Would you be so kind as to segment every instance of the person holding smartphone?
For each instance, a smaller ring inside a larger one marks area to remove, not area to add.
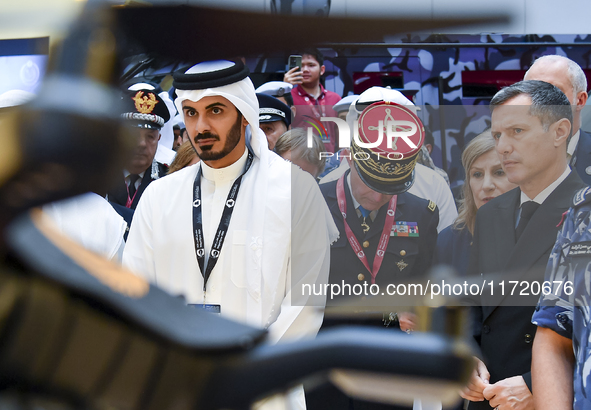
[[[301,67],[295,67],[290,69],[284,76],[284,81],[295,85],[291,92],[296,111],[294,121],[292,127],[304,126],[304,128],[308,126],[307,121],[311,120],[307,116],[319,121],[321,117],[336,117],[336,113],[333,108],[336,103],[341,100],[340,96],[334,92],[325,90],[320,81],[321,76],[325,73],[324,58],[320,51],[314,49],[304,50],[301,56]],[[334,152],[338,135],[336,127],[333,123],[324,123],[325,127],[328,131],[328,135],[319,135],[328,152]]]

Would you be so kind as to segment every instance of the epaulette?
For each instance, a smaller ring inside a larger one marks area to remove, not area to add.
[[[436,204],[432,201],[430,199],[427,207],[428,211],[429,210],[432,212],[434,212],[436,208]]]
[[[591,202],[591,187],[588,186],[576,192],[573,199],[573,207],[578,207],[586,203]]]

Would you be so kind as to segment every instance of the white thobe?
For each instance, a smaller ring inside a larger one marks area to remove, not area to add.
[[[110,260],[120,261],[125,243],[123,238],[127,227],[125,220],[121,217],[105,199],[94,193],[88,193],[45,205],[43,209],[45,215],[50,218],[57,229],[68,237],[87,249],[99,254]]]
[[[210,169],[201,162],[151,183],[142,196],[135,213],[123,258],[123,264],[174,295],[183,295],[189,304],[220,304],[222,316],[258,327],[268,328],[270,342],[316,335],[322,321],[322,310],[313,306],[305,296],[298,295],[303,283],[325,282],[328,275],[330,247],[329,227],[335,227],[327,207],[315,181],[310,175],[289,164],[273,153],[265,151],[266,161],[256,156],[251,168],[244,175],[221,254],[203,291],[203,278],[197,261],[193,236],[193,184],[199,167],[203,169],[201,183],[204,238],[207,255],[218,226],[228,192],[234,180],[244,169],[246,154],[238,162],[222,170]],[[313,304],[322,304],[317,299]]]

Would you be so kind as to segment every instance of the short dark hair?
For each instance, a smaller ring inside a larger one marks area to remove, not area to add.
[[[285,100],[287,104],[290,108],[294,106],[293,98],[290,92],[289,92],[287,93],[286,93],[282,96]]]
[[[531,80],[519,82],[504,88],[495,94],[490,104],[491,112],[497,107],[505,103],[509,100],[520,95],[524,94],[530,97],[532,102],[530,110],[531,115],[539,118],[546,132],[550,125],[566,117],[572,125],[573,119],[572,108],[568,99],[564,93],[558,88],[551,84],[543,81]]]
[[[302,57],[304,55],[310,55],[314,57],[321,67],[324,63],[324,57],[322,53],[317,49],[315,48],[306,48],[308,49],[304,49],[301,53]]]

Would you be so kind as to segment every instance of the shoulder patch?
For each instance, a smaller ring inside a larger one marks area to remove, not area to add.
[[[434,212],[436,208],[436,204],[432,201],[430,199],[427,207],[427,209],[428,209],[432,212]]]
[[[591,197],[590,193],[591,191],[591,187],[585,187],[577,192],[574,197],[573,200],[573,206],[576,207],[588,202],[591,201]]]

